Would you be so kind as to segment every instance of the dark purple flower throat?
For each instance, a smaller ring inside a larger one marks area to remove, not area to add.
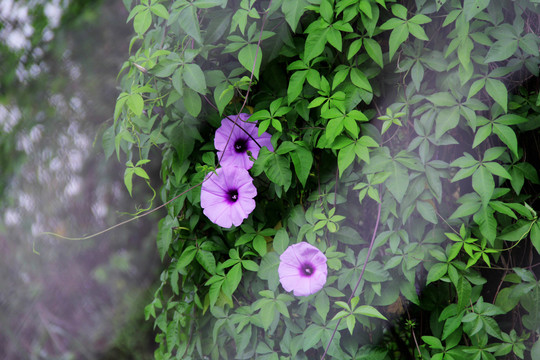
[[[232,189],[227,192],[228,200],[231,203],[235,203],[238,199],[238,191],[236,189]]]
[[[313,274],[315,270],[312,264],[310,263],[303,263],[301,269],[301,275],[305,277],[311,277]]]
[[[247,150],[247,139],[240,138],[236,140],[234,144],[234,149],[236,153],[245,153]]]

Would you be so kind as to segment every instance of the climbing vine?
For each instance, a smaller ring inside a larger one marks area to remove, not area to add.
[[[150,180],[147,164],[161,161],[159,198],[168,212],[158,223],[157,249],[165,265],[154,299],[145,309],[145,316],[153,320],[157,331],[155,359],[312,359],[316,358],[357,359],[509,359],[540,358],[540,284],[538,280],[540,245],[538,157],[540,8],[535,0],[428,0],[406,1],[366,0],[225,0],[125,1],[135,33],[130,43],[130,56],[121,69],[121,87],[112,122],[103,135],[104,152],[126,162],[125,184],[136,197],[136,186]],[[287,278],[296,267],[302,272],[296,284]]]

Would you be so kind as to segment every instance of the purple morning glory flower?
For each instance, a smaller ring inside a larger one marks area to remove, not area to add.
[[[257,190],[253,184],[253,180],[248,171],[242,168],[233,166],[217,168],[216,173],[210,173],[202,184],[201,193],[201,204],[204,213],[211,221],[220,226],[225,228],[229,228],[233,225],[238,226],[244,221],[255,208],[255,200],[253,199],[257,194]]]
[[[270,140],[272,136],[265,132],[260,136],[258,136],[258,129],[255,123],[246,122],[251,114],[239,113],[241,114],[229,116],[223,119],[220,127],[216,131],[214,141],[215,148],[218,150],[218,159],[221,159],[220,166],[237,166],[248,170],[253,166],[253,162],[249,159],[248,151],[251,152],[252,157],[256,159],[259,153],[260,147],[266,146],[270,151],[274,150]]]
[[[318,248],[306,242],[301,242],[290,246],[281,254],[278,271],[281,284],[286,291],[293,291],[295,296],[308,296],[322,289],[326,282],[327,274],[327,258]]]

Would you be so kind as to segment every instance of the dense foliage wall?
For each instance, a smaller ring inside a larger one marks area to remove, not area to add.
[[[156,358],[201,359],[308,359],[330,357],[338,359],[465,359],[540,358],[540,313],[538,192],[539,62],[540,7],[536,1],[470,0],[405,1],[365,0],[185,0],[167,1],[145,0],[138,2],[126,1],[136,35],[131,39],[129,60],[124,63],[113,122],[103,136],[104,152],[126,162],[125,185],[131,194],[134,182],[150,181],[145,168],[149,162],[161,161],[160,198],[169,213],[159,222],[158,249],[167,266],[153,302],[144,309],[158,330]],[[162,158],[148,156],[152,147],[160,150]]]

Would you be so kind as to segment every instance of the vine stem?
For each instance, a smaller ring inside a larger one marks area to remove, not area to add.
[[[377,218],[373,232],[372,238],[369,246],[365,262],[362,268],[361,273],[352,293],[348,300],[348,304],[350,305],[351,301],[359,286],[363,277],[369,259],[372,251],[378,228],[380,222],[380,218],[382,203],[382,199],[380,195],[379,197],[378,210],[377,214]],[[327,353],[332,342],[334,338],[338,328],[343,318],[340,318],[337,323],[335,327],[323,354],[320,360],[324,360]]]
[[[187,193],[200,186],[214,174],[213,172],[208,176],[204,180],[193,186],[159,206],[134,217],[114,225],[96,233],[82,237],[68,237],[52,232],[43,232],[39,235],[48,235],[57,237],[66,240],[71,240],[75,241],[91,239],[121,226],[146,216],[164,207]],[[248,87],[244,101],[240,109],[239,113],[243,110],[246,105],[250,92],[260,48],[261,48],[262,38],[263,31],[268,17],[268,13],[272,5],[272,1],[270,1],[264,17],[259,35],[255,57],[250,76]],[[230,133],[225,146],[226,147],[230,140],[235,126],[238,126],[245,131],[237,122],[239,118],[238,114],[235,118],[233,128]],[[218,164],[221,160],[221,157],[218,161]],[[223,158],[224,151],[221,156]]]

